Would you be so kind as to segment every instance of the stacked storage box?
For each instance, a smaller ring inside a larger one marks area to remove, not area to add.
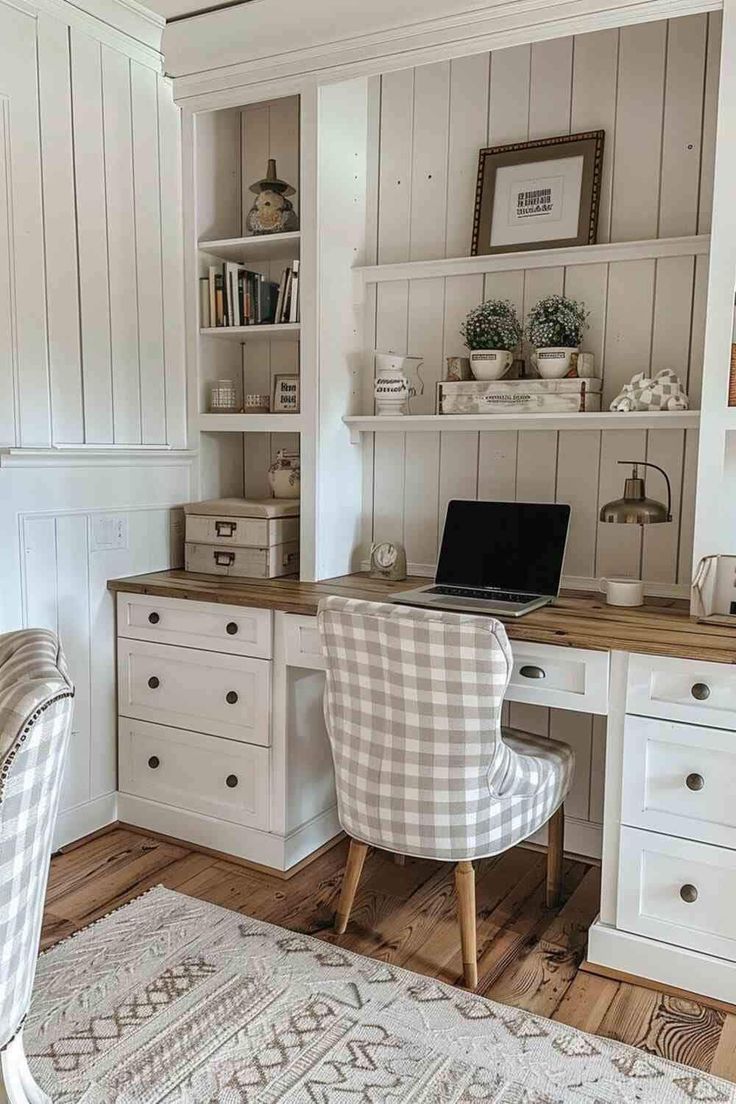
[[[226,498],[188,504],[184,508],[186,519],[185,544],[185,567],[187,571],[211,574],[265,579],[296,573],[299,569],[299,500],[254,499]]]

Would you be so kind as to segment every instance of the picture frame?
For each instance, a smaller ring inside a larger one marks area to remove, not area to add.
[[[298,375],[278,374],[274,377],[271,413],[298,413],[300,409],[300,380]]]
[[[471,249],[471,256],[592,244],[596,241],[605,132],[601,129],[579,133],[480,149]]]

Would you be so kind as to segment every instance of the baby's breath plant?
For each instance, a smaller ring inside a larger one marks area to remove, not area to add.
[[[512,351],[519,343],[523,335],[523,327],[512,304],[507,300],[490,299],[484,302],[469,312],[466,319],[459,329],[467,347],[471,350],[489,349]]]
[[[558,295],[551,295],[537,302],[530,311],[527,320],[527,334],[531,344],[537,348],[561,347],[575,348],[580,345],[587,323],[588,313],[584,303]]]

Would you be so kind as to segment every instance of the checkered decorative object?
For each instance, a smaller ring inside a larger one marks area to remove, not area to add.
[[[29,1005],[35,972],[53,832],[61,786],[62,770],[71,724],[73,690],[56,635],[46,630],[25,630],[0,636],[0,1051],[12,1040],[21,1026]]]
[[[318,620],[327,667],[325,713],[335,764],[339,817],[344,830],[354,839],[395,852],[452,861],[461,861],[500,853],[529,837],[549,819],[563,801],[572,783],[574,755],[566,745],[501,728],[501,707],[512,669],[512,654],[503,624],[490,618],[331,597],[320,602]]]
[[[676,373],[669,369],[664,369],[652,378],[646,377],[644,373],[637,373],[611,403],[610,410],[623,412],[668,410],[673,411],[689,409],[689,399]]]

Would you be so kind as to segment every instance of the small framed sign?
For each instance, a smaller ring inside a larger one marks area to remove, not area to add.
[[[489,148],[480,150],[471,253],[477,255],[589,244],[596,242],[604,136],[604,131],[600,130]]]
[[[273,392],[273,400],[271,406],[271,412],[298,413],[300,409],[300,383],[298,375],[276,375],[274,379]]]

